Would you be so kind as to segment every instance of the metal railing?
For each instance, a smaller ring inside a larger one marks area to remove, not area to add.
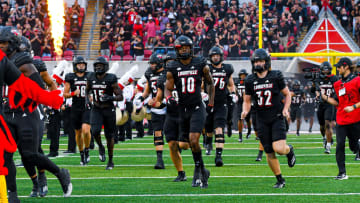
[[[99,0],[97,0],[95,8],[95,11],[93,16],[93,20],[90,32],[89,41],[87,45],[86,54],[85,52],[85,57],[88,59],[90,59],[91,53],[90,54],[91,50],[91,47],[93,39],[94,30],[97,23],[97,14],[99,10]]]

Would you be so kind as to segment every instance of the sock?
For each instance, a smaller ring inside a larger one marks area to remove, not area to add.
[[[196,152],[193,151],[192,154],[193,154],[193,158],[195,165],[195,167],[203,167],[204,165],[201,152],[202,151]]]
[[[258,155],[262,156],[263,155],[263,151],[261,150],[260,149]]]
[[[331,148],[329,147],[331,147],[331,143],[327,143],[326,146],[327,147]]]
[[[216,154],[217,156],[221,156],[222,154],[223,148],[216,148]]]
[[[184,175],[186,173],[183,171],[178,171],[178,175]]]
[[[113,155],[109,155],[109,162],[112,162],[113,160]]]
[[[242,139],[242,132],[239,132],[239,138]]]
[[[83,160],[84,156],[84,151],[80,151],[81,161]]]
[[[31,179],[33,183],[33,186],[37,188],[38,186],[38,179],[36,175],[33,179],[32,177]]]
[[[89,148],[85,148],[85,150],[84,151],[86,156],[88,156],[89,152]]]
[[[157,152],[156,150],[157,155],[157,159],[160,160],[162,160],[162,157],[163,151],[158,150]]]
[[[213,137],[210,137],[206,136],[206,140],[207,138],[206,143],[206,144],[211,145],[212,145]]]
[[[276,175],[276,178],[278,182],[282,182],[285,180],[282,178],[282,174],[278,174],[280,175]]]

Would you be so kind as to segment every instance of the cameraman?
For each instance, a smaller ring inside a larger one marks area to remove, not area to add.
[[[324,141],[325,153],[330,154],[331,145],[332,141],[332,135],[333,131],[332,129],[331,122],[334,118],[335,108],[324,100],[320,98],[317,114],[318,119],[320,126],[320,130],[323,137]],[[322,76],[321,75],[317,84],[316,94],[317,96],[324,95],[328,97],[333,97],[335,94],[333,87],[333,84],[339,79],[335,75],[331,74],[332,67],[329,62],[326,61],[321,64],[320,68]],[[326,142],[325,140],[326,135]]]
[[[345,141],[347,136],[349,140],[349,146],[352,151],[356,154],[355,160],[360,160],[359,153],[359,146],[358,141],[359,137],[360,125],[360,78],[356,74],[352,73],[354,68],[350,59],[346,57],[342,57],[339,61],[335,66],[339,72],[341,76],[341,80],[337,81],[334,85],[334,89],[336,94],[334,97],[329,97],[325,94],[321,94],[322,99],[333,105],[337,108],[336,120],[337,124],[336,129],[336,139],[337,143],[336,148],[336,159],[339,170],[339,175],[334,179],[339,180],[348,179],[348,176],[346,175],[345,162]]]

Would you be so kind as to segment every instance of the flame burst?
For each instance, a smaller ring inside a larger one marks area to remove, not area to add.
[[[49,14],[51,27],[50,29],[51,31],[51,35],[54,40],[54,44],[55,52],[57,56],[61,56],[63,52],[62,49],[63,42],[62,41],[64,35],[65,13],[64,2],[61,0],[47,0]]]

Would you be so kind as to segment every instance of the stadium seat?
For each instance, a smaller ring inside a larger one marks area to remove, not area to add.
[[[41,57],[39,56],[34,56],[33,58],[34,60],[39,59],[41,59]]]
[[[124,46],[127,45],[131,45],[131,44],[130,40],[126,40],[125,42],[124,40]]]
[[[124,45],[123,50],[125,55],[128,55],[130,52],[130,44],[128,45]]]
[[[124,58],[121,60],[126,61],[130,61],[135,59],[130,55],[126,55],[122,57]]]
[[[73,56],[64,56],[64,59],[67,61],[72,61],[73,60]]]
[[[64,57],[67,56],[71,56],[72,58],[73,54],[73,51],[69,50],[68,50],[64,52]]]
[[[40,59],[42,59],[42,61],[52,61],[52,57],[48,56],[44,56]]]
[[[144,58],[149,58],[151,56],[152,52],[152,50],[144,50]]]
[[[120,61],[121,60],[121,56],[117,55],[113,55],[111,58],[112,61]]]

